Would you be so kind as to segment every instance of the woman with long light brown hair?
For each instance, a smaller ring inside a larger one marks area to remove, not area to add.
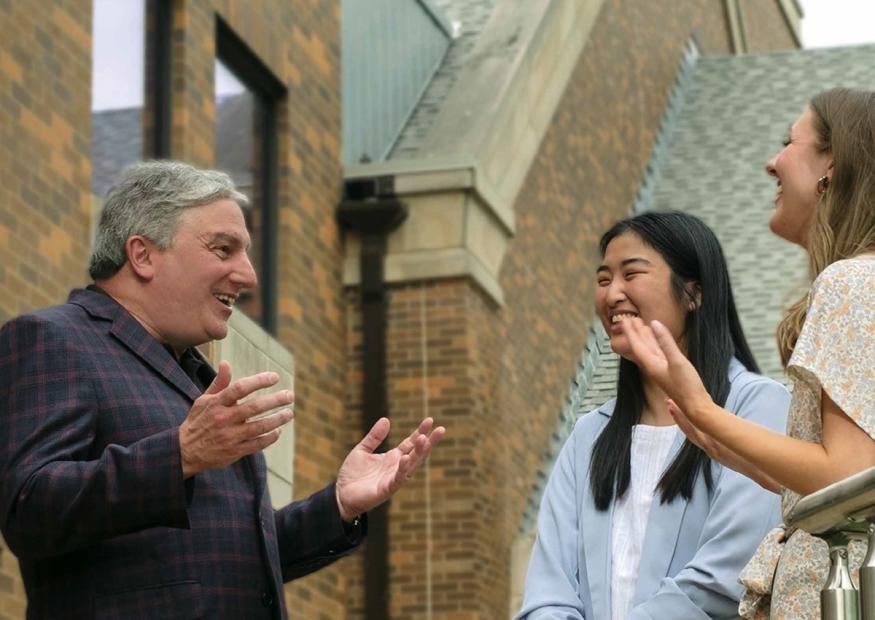
[[[623,324],[639,367],[665,390],[670,413],[691,440],[713,458],[749,476],[783,496],[783,510],[785,517],[800,498],[875,464],[875,93],[839,88],[816,95],[790,129],[784,148],[766,164],[767,173],[777,180],[776,207],[769,224],[774,233],[807,249],[813,283],[809,291],[791,307],[778,327],[778,346],[787,373],[794,383],[786,437],[758,426],[715,406],[694,369],[658,322],[627,321]],[[768,535],[740,577],[747,589],[739,610],[744,618],[820,619],[819,591],[826,578],[829,564],[826,543],[805,533],[778,528]],[[851,544],[851,565],[856,569],[862,560],[863,544]]]

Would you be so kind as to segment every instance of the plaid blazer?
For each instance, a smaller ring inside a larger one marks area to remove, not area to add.
[[[363,530],[348,533],[341,523],[332,485],[308,498],[274,512],[268,496],[264,457],[260,454],[242,459],[226,469],[205,472],[183,481],[177,429],[200,392],[168,351],[113,299],[96,291],[74,290],[66,304],[19,317],[0,329],[0,526],[10,548],[18,557],[28,598],[28,618],[115,618],[127,620],[162,618],[286,618],[282,582],[312,572],[349,552],[362,540]]]

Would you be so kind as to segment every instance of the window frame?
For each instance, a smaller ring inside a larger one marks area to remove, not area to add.
[[[221,17],[216,16],[216,59],[223,63],[253,94],[262,113],[259,161],[261,165],[256,179],[262,212],[261,248],[259,282],[261,309],[261,326],[269,333],[275,336],[277,328],[278,277],[277,260],[277,240],[279,192],[278,185],[278,114],[282,100],[286,97],[286,88],[273,73]]]
[[[145,88],[147,100],[144,104],[144,110],[148,110],[151,115],[151,131],[144,138],[143,158],[166,159],[171,158],[172,146],[172,42],[173,18],[171,0],[146,0],[146,34],[145,67],[146,83]]]

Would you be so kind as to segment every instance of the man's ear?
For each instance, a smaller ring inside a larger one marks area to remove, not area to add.
[[[155,260],[158,249],[152,241],[141,235],[134,235],[127,239],[125,246],[127,258],[133,272],[140,278],[149,282],[155,276]]]

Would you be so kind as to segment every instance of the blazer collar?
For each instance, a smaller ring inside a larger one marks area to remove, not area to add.
[[[747,371],[743,364],[736,358],[732,357],[730,360],[728,371],[728,378],[730,383],[736,380],[740,374]]]
[[[201,394],[200,390],[196,387],[182,369],[177,361],[164,346],[148,333],[145,329],[128,311],[109,295],[96,291],[77,289],[71,292],[68,302],[83,308],[91,317],[112,322],[108,332],[156,372],[192,401],[198,398]]]
[[[746,370],[742,363],[737,358],[733,357],[730,360],[727,373],[730,383],[736,380],[737,377]],[[611,398],[596,409],[597,412],[607,417],[610,417],[614,411],[616,403],[616,398]]]
[[[616,398],[611,398],[596,409],[596,411],[604,416],[609,417],[613,414],[615,408],[616,402]]]

